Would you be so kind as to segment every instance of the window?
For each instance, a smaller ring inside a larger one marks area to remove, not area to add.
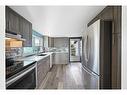
[[[32,46],[39,46],[43,47],[43,39],[44,38],[33,35],[32,40]]]

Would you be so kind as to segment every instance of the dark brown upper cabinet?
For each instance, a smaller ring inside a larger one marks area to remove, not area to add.
[[[23,18],[22,16],[20,19],[20,33],[22,33],[23,38],[27,40],[25,42],[24,40],[23,46],[28,47],[32,46],[32,24],[28,21]]]
[[[121,33],[121,23],[122,11],[121,13],[122,7],[120,6],[108,6],[106,7],[94,18],[88,23],[88,27],[89,26],[93,23],[99,19],[103,20],[107,20],[111,21],[112,19],[113,23],[113,29],[112,33]]]
[[[114,34],[118,33],[117,34],[120,33],[121,33],[121,27],[122,13],[122,7],[120,6],[116,6],[112,7],[114,8],[113,12],[114,16],[113,14],[114,24],[114,29],[113,33],[116,33]]]
[[[23,46],[25,47],[29,47],[32,46],[32,24],[27,20],[23,17],[7,6],[6,7],[6,32],[8,32],[8,31],[16,34],[20,34],[22,37],[23,38],[27,40],[23,42]]]
[[[19,15],[14,11],[8,7],[6,7],[6,30],[17,34],[20,34],[19,29]]]
[[[54,47],[54,38],[52,37],[48,37],[48,47]]]

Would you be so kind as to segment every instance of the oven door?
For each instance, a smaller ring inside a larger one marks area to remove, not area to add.
[[[35,89],[36,87],[36,69],[37,68],[33,67],[23,73],[14,78],[7,82],[7,89]]]

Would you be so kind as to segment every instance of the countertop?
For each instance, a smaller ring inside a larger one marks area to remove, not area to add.
[[[60,52],[56,51],[58,52],[52,52],[55,53],[69,53],[67,52]]]
[[[46,52],[42,54],[48,54],[44,56],[33,55],[28,57],[25,57],[16,59],[17,61],[30,60],[35,61],[39,61],[49,56],[54,53],[69,53],[67,52]]]
[[[39,61],[51,55],[53,52],[47,52],[42,54],[48,54],[44,56],[39,56],[35,55],[27,57],[16,59],[19,61],[20,59],[20,61],[24,60],[28,60]]]

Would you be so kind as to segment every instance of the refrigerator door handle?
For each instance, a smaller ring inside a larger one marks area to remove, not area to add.
[[[85,46],[84,50],[85,58],[86,64],[88,60],[87,55],[87,35],[85,38],[85,41],[84,48]]]
[[[86,39],[85,44],[85,59],[88,64],[90,53],[90,41],[88,36],[87,34],[85,41]]]

